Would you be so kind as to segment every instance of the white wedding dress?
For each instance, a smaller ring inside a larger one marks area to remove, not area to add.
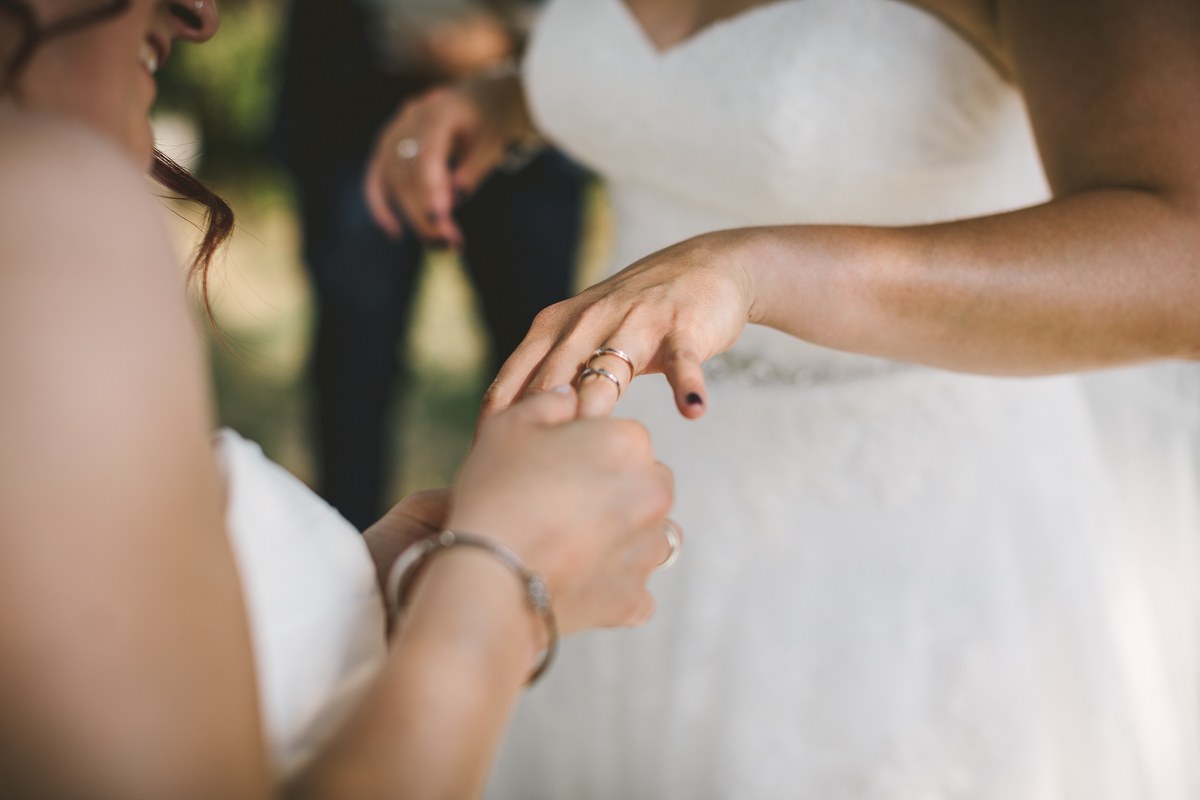
[[[735,348],[708,364],[709,411],[698,423],[682,420],[659,376],[637,379],[617,410],[649,425],[659,457],[677,473],[676,516],[688,536],[681,561],[652,580],[660,610],[644,629],[588,633],[567,641],[550,675],[523,698],[487,791],[492,800],[705,800],[999,798],[1200,798],[1198,562],[1192,440],[1178,434],[1200,400],[1192,374],[1169,365],[1094,378],[1002,379],[957,374],[828,351],[752,325]],[[614,269],[696,233],[737,226],[789,223],[917,224],[985,214],[1042,202],[1048,195],[1021,98],[967,42],[931,14],[894,0],[787,0],[746,11],[660,54],[620,0],[552,0],[536,27],[524,67],[530,106],[544,132],[607,179],[617,221]]]
[[[226,525],[241,580],[253,646],[263,731],[274,770],[282,780],[295,773],[328,741],[376,676],[386,657],[384,610],[373,563],[361,535],[354,526],[283,468],[267,460],[259,447],[226,428],[215,437],[216,453],[227,487]]]

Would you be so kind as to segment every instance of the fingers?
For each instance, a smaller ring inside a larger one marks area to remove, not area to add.
[[[448,514],[452,499],[452,489],[448,487],[441,489],[424,491],[415,493],[403,499],[397,506],[397,510],[414,520],[435,530],[441,529]]]
[[[383,165],[378,151],[372,158],[364,179],[363,191],[368,211],[375,222],[391,239],[399,239],[403,233],[402,223],[392,208],[383,178]]]
[[[530,333],[517,349],[502,366],[496,378],[486,391],[482,400],[479,419],[477,426],[482,424],[496,414],[506,409],[524,393],[533,375],[539,368],[550,346],[550,342],[536,335],[532,328]],[[570,383],[575,376],[572,374],[557,382],[544,385],[540,390],[545,391],[556,386]],[[539,322],[535,321],[534,328],[538,328]],[[539,317],[541,320],[546,312],[542,312]]]
[[[652,593],[648,590],[643,590],[638,603],[629,617],[623,624],[628,627],[638,627],[650,621],[656,612],[656,601]]]
[[[578,384],[579,402],[579,417],[587,419],[600,419],[611,415],[615,405],[630,385],[637,372],[633,356],[615,344],[610,342],[593,351],[585,366],[594,372],[581,374]]]
[[[477,131],[480,121],[477,109],[452,90],[438,89],[406,104],[381,134],[364,182],[364,195],[372,217],[388,233],[395,236],[401,225],[397,209],[417,235],[434,245],[461,247],[462,235],[452,216],[457,193],[450,163],[457,156],[472,164],[473,171],[484,169],[477,161],[494,147],[480,146]]]
[[[451,216],[454,195],[449,168],[454,133],[451,120],[438,120],[428,125],[416,140],[417,156],[403,160],[397,155],[396,191],[398,199],[408,221],[423,239],[435,244],[461,247],[462,236]]]
[[[674,337],[668,337],[664,348],[666,352],[662,365],[663,371],[674,392],[675,399],[678,409],[687,419],[699,419],[706,410],[707,400],[701,360],[691,348]]]
[[[524,419],[550,427],[563,424],[576,418],[577,398],[575,391],[569,385],[562,385],[547,391],[530,395],[513,406],[513,412]]]
[[[609,370],[597,371],[585,371],[578,383],[578,416],[583,419],[602,419],[610,416],[625,386]]]

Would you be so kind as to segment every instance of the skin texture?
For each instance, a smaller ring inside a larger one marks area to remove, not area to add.
[[[479,794],[503,726],[545,635],[514,576],[493,559],[459,550],[439,555],[424,573],[394,633],[384,671],[333,743],[285,788],[277,785],[263,746],[250,639],[236,567],[224,527],[223,484],[212,451],[213,412],[201,339],[187,303],[184,276],[141,172],[151,160],[147,114],[154,88],[138,59],[144,42],[171,35],[206,40],[217,28],[216,7],[206,0],[200,27],[186,26],[161,0],[136,0],[128,14],[40,50],[10,96],[0,98],[0,414],[0,755],[0,795],[21,797],[158,798],[375,797],[470,797]],[[671,473],[654,461],[647,434],[637,425],[575,421],[578,397],[568,387],[529,398],[484,427],[456,490],[410,497],[365,534],[381,575],[403,546],[432,529],[452,525],[502,541],[546,579],[565,633],[599,625],[638,624],[654,610],[644,582],[668,552],[660,526],[672,500]],[[42,20],[54,20],[65,8],[50,0],[35,5]]]
[[[682,415],[696,419],[707,407],[700,362],[733,345],[747,321],[761,323],[829,347],[970,372],[1004,375],[1035,375],[1196,356],[1200,350],[1200,149],[1200,6],[1186,0],[998,0],[994,2],[930,0],[918,4],[957,29],[1023,90],[1054,199],[1042,206],[992,217],[911,228],[785,226],[711,233],[666,249],[542,314],[487,394],[481,415],[485,419],[528,391],[575,379],[596,346],[614,346],[631,355],[638,373],[665,372]],[[500,120],[529,119],[522,111],[479,109],[424,128],[420,124],[452,101],[444,94],[408,106],[383,136],[436,136],[448,126],[459,162],[501,149],[515,134]],[[655,46],[667,50],[711,23],[743,12],[755,3],[690,0],[630,0],[630,8]],[[407,209],[441,208],[447,198],[432,154],[376,192]],[[581,414],[594,418],[610,413],[617,394],[611,382],[592,376],[580,386]],[[605,357],[592,362],[626,380],[631,370],[617,358]],[[444,233],[443,228],[413,223],[422,236]],[[517,91],[509,86],[491,92],[492,103]],[[463,92],[452,102],[469,103],[471,94]]]

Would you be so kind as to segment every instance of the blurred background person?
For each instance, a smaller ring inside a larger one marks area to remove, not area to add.
[[[569,296],[581,225],[584,172],[552,148],[511,159],[454,212],[463,240],[423,242],[409,230],[399,235],[379,229],[369,216],[361,192],[367,158],[380,127],[408,98],[449,80],[458,80],[503,64],[520,50],[526,24],[536,4],[530,0],[487,2],[480,0],[295,0],[291,12],[278,114],[270,147],[295,177],[303,223],[303,247],[315,294],[317,318],[312,364],[315,382],[316,480],[320,493],[361,529],[376,519],[386,502],[392,465],[389,416],[406,370],[401,362],[417,275],[427,246],[459,248],[479,295],[492,342],[490,374],[516,348],[539,310]]]

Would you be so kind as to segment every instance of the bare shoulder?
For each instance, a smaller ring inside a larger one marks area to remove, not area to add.
[[[157,417],[185,415],[197,431],[208,425],[208,393],[200,338],[189,309],[184,275],[147,181],[124,153],[101,137],[69,124],[12,113],[0,116],[0,403],[9,422],[53,430],[74,424],[133,437]]]
[[[164,322],[163,314],[187,314],[183,274],[148,183],[128,157],[113,144],[83,128],[51,119],[11,113],[0,115],[0,288],[0,326],[21,320],[8,313],[42,303],[59,310],[57,324],[70,327],[74,318],[90,321],[101,308],[117,309],[122,315],[147,316]]]
[[[132,240],[121,232],[160,233],[162,242],[167,242],[154,208],[154,200],[134,163],[112,143],[81,127],[57,120],[28,114],[0,113],[0,247],[4,247],[6,267],[19,267],[24,261],[78,246],[100,251]],[[82,268],[82,264],[63,262],[61,269]]]
[[[5,763],[14,767],[0,784],[39,786],[46,795],[167,796],[184,794],[183,786],[211,786],[213,796],[245,796],[231,787],[239,778],[264,774],[248,629],[236,568],[224,528],[222,484],[211,443],[210,396],[200,334],[189,310],[184,275],[150,186],[119,149],[82,130],[47,120],[0,118],[0,443],[0,604],[1,698],[21,698],[0,715],[0,739],[27,749]]]
[[[1191,205],[1200,194],[1200,103],[1200,4],[1187,0],[998,0],[1001,29],[1018,73],[1049,180],[1057,195],[1102,187],[1134,187],[1187,198]]]

